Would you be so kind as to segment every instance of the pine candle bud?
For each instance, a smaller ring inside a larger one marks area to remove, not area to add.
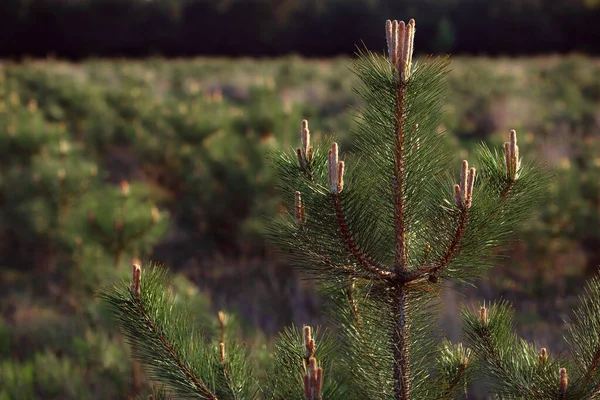
[[[139,298],[140,294],[141,286],[141,267],[138,263],[133,263],[132,266],[132,282],[130,288],[132,294],[137,298]]]
[[[227,321],[227,317],[225,313],[223,311],[219,311],[218,314],[218,318],[220,330],[220,341],[224,343],[225,341],[225,334],[226,334],[225,330]]]
[[[307,168],[312,155],[312,149],[310,146],[310,132],[308,128],[308,124],[307,120],[302,120],[301,127],[301,138],[302,148],[297,148],[296,151],[300,166],[303,169]]]
[[[517,138],[515,129],[510,131],[509,142],[504,143],[505,156],[505,160],[507,175],[507,179],[511,181],[515,181],[518,177],[520,169],[521,164],[519,154],[519,149],[517,145]]]
[[[329,175],[329,181],[330,189],[333,194],[339,194],[343,188],[343,184],[344,162],[339,160],[338,145],[335,141],[329,151],[328,165]]]
[[[311,330],[310,326],[304,326],[304,339],[305,353],[305,357],[306,359],[310,359],[314,354],[315,350],[315,342],[311,334]]]
[[[38,109],[38,104],[36,100],[34,99],[33,99],[29,101],[27,107],[28,111],[32,113],[36,112]]]
[[[116,231],[120,231],[122,230],[124,226],[124,222],[121,220],[117,220],[115,223],[114,227]]]
[[[402,21],[398,22],[397,20],[392,21],[386,20],[386,37],[390,62],[393,68],[399,73],[400,79],[404,82],[409,79],[412,71],[412,61],[414,46],[414,38],[416,30],[415,20],[411,19],[407,25]]]
[[[460,183],[454,185],[455,202],[457,207],[464,210],[471,208],[473,190],[476,172],[475,168],[471,168],[469,169],[467,160],[463,160],[462,165],[460,177]]]
[[[156,206],[152,206],[151,210],[152,222],[155,224],[159,222],[161,217],[158,209]]]
[[[225,361],[225,345],[222,341],[220,344],[219,342],[219,349],[221,363]]]
[[[128,182],[124,180],[123,180],[120,185],[121,187],[121,195],[124,197],[128,197],[128,196],[130,192],[130,186]]]
[[[480,320],[483,325],[487,325],[487,311],[486,307],[481,307],[480,312]]]
[[[64,140],[61,140],[59,143],[59,153],[61,157],[62,157],[66,156],[69,151],[70,147],[68,142]]]
[[[547,362],[548,358],[547,350],[546,348],[542,348],[539,355],[539,360],[541,364],[543,364]]]
[[[316,359],[312,356],[309,360],[309,363],[306,374],[304,377],[304,388],[305,396],[307,400],[316,400],[321,398],[321,392],[323,375],[323,371],[321,367],[318,367]]]
[[[559,392],[559,399],[563,399],[565,398],[565,394],[568,386],[568,377],[566,368],[561,368],[560,371]]]
[[[226,314],[222,311],[219,311],[218,314],[218,320],[221,328],[225,328],[225,327],[227,323],[227,318]]]
[[[343,182],[344,169],[344,165],[345,167],[344,161],[339,161],[338,164],[338,170],[337,179],[338,177],[337,187],[338,193],[342,191],[343,190],[344,180]]]

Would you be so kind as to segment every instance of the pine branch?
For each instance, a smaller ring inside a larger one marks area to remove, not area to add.
[[[471,347],[476,353],[487,375],[492,378],[497,394],[511,397],[544,400],[557,398],[560,388],[566,393],[566,382],[563,378],[557,377],[558,365],[566,363],[563,359],[548,360],[547,355],[543,358],[537,354],[533,347],[515,335],[512,323],[512,311],[505,303],[492,305],[489,309],[482,307],[481,312],[476,315],[464,309],[463,314],[464,329]]]
[[[367,271],[376,275],[383,280],[392,280],[396,278],[394,273],[380,268],[374,265],[368,260],[366,256],[362,254],[356,245],[349,231],[344,218],[340,197],[338,194],[333,194],[333,202],[339,227],[345,242],[349,250],[357,260],[361,266],[363,266]]]
[[[160,342],[165,350],[182,373],[192,382],[200,394],[211,400],[218,400],[216,396],[202,383],[198,377],[194,375],[184,362],[180,358],[164,335],[160,331],[148,315],[139,297],[135,301],[138,310],[148,328],[156,337]]]
[[[146,368],[150,378],[163,383],[178,396],[182,398],[199,398],[211,400],[224,399],[252,399],[256,397],[257,387],[248,363],[248,354],[242,345],[232,346],[225,364],[224,346],[215,347],[198,331],[197,316],[193,316],[187,306],[183,303],[167,289],[168,279],[165,271],[156,267],[149,268],[142,282],[140,265],[134,265],[132,282],[130,286],[123,285],[102,290],[100,295],[106,301],[132,348],[134,357]]]

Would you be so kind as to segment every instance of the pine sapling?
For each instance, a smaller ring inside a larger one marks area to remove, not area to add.
[[[226,317],[218,315],[220,333],[205,326],[202,334],[183,305],[164,293],[168,281],[163,268],[148,268],[143,279],[139,268],[134,267],[131,287],[121,286],[102,292],[133,346],[133,355],[146,365],[151,378],[163,383],[178,398],[228,399],[393,399],[397,400],[465,398],[471,382],[479,376],[493,381],[492,390],[503,398],[549,399],[594,399],[600,392],[600,336],[600,278],[590,282],[568,339],[575,357],[570,361],[527,343],[513,334],[510,309],[504,302],[463,311],[463,325],[468,346],[444,340],[436,323],[440,292],[445,281],[467,284],[496,264],[499,247],[507,242],[539,202],[548,176],[531,162],[522,162],[515,130],[511,131],[503,151],[493,151],[482,143],[476,168],[462,160],[456,182],[451,173],[452,154],[445,151],[443,133],[439,132],[449,58],[412,62],[416,22],[386,21],[387,57],[363,51],[354,67],[361,84],[355,89],[364,106],[356,115],[355,154],[343,154],[340,144],[331,138],[313,145],[307,120],[300,122],[300,148],[275,154],[272,160],[287,212],[270,226],[269,237],[293,264],[312,275],[318,289],[330,299],[327,310],[335,323],[335,330],[289,327],[280,332],[265,381],[258,382],[244,344],[225,338]]]

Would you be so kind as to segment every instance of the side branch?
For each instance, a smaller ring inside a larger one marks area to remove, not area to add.
[[[333,202],[339,227],[348,248],[359,264],[363,266],[367,271],[377,275],[383,280],[395,280],[395,275],[393,272],[384,270],[376,266],[369,262],[365,255],[362,254],[354,242],[346,224],[341,205],[339,195],[333,193]]]
[[[494,368],[503,375],[504,375],[505,381],[512,382],[518,389],[522,393],[519,393],[527,398],[532,397],[538,394],[535,390],[525,386],[505,367],[501,356],[492,340],[491,341],[492,334],[490,330],[487,326],[487,309],[482,306],[481,313],[481,322],[484,326],[484,328],[478,335],[484,348],[485,353],[485,360],[490,367]]]
[[[218,400],[215,394],[213,394],[199,378],[193,374],[191,370],[180,359],[168,341],[155,325],[146,312],[141,300],[138,297],[135,301],[137,306],[144,321],[149,330],[155,334],[169,355],[178,367],[202,394],[211,400]]]

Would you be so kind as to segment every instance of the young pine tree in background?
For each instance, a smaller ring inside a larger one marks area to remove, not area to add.
[[[143,275],[140,265],[133,265],[133,282],[102,292],[133,347],[133,355],[146,367],[149,377],[164,384],[168,394],[176,398],[231,399],[443,399],[466,398],[470,382],[478,378],[493,384],[491,391],[501,398],[523,399],[593,399],[600,395],[600,376],[596,372],[600,362],[600,279],[590,282],[568,336],[574,359],[558,356],[519,339],[513,332],[510,306],[504,303],[462,312],[467,343],[453,345],[443,338],[435,322],[443,282],[470,283],[496,262],[497,251],[538,204],[547,178],[535,165],[522,163],[515,130],[501,151],[493,151],[481,144],[476,170],[463,160],[457,180],[450,177],[452,155],[444,152],[443,136],[439,131],[448,59],[429,60],[422,64],[412,63],[415,21],[408,22],[386,21],[388,58],[363,51],[355,69],[362,84],[356,89],[365,106],[356,116],[355,153],[340,159],[339,145],[332,140],[312,147],[307,120],[302,122],[300,149],[274,156],[274,165],[289,212],[271,226],[270,237],[294,264],[313,275],[318,288],[330,299],[329,308],[336,330],[286,328],[278,338],[266,378],[259,378],[245,345],[230,339],[226,315],[220,313],[213,326],[198,326],[181,301],[169,294],[167,274],[162,268],[150,267]]]

